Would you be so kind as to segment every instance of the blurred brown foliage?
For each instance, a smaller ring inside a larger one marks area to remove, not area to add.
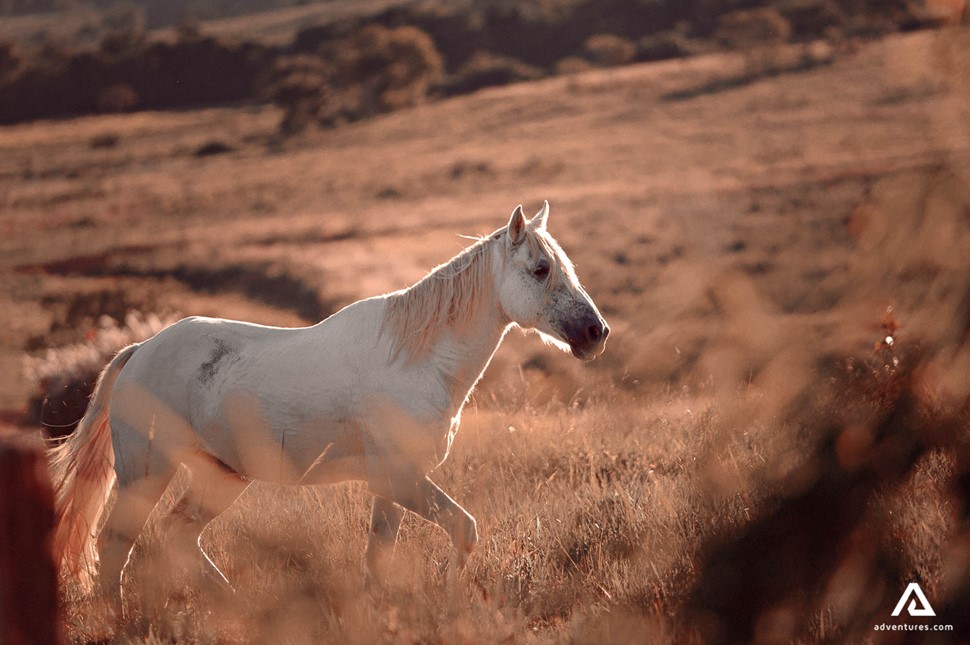
[[[129,85],[122,83],[107,86],[98,96],[98,105],[99,111],[115,113],[130,111],[138,105],[138,93]]]
[[[16,47],[13,43],[0,43],[0,81],[12,74],[17,70],[21,63],[20,57]]]
[[[175,43],[153,42],[146,37],[145,24],[154,24],[154,4],[141,11],[125,6],[108,11],[102,21],[100,46],[95,50],[52,43],[26,53],[0,46],[0,123],[87,113],[106,109],[101,96],[110,88],[128,85],[138,97],[137,106],[143,109],[181,108],[237,101],[281,100],[287,130],[306,118],[297,115],[313,112],[314,101],[332,105],[318,110],[325,122],[336,123],[413,105],[429,95],[450,95],[545,74],[580,69],[579,58],[602,66],[686,56],[722,47],[737,49],[811,40],[879,36],[890,31],[932,27],[945,22],[938,7],[898,0],[786,0],[767,3],[655,0],[599,0],[510,2],[506,0],[485,0],[467,3],[412,2],[300,30],[289,46],[230,42],[203,35],[203,27],[182,10]],[[294,56],[320,56],[333,66],[335,91],[324,98],[294,74],[285,70]],[[118,110],[117,102],[110,102],[109,110]]]
[[[699,551],[696,578],[678,617],[686,629],[706,642],[779,642],[810,638],[843,643],[873,637],[873,626],[893,621],[890,614],[906,584],[917,581],[933,600],[933,624],[954,625],[954,632],[923,632],[919,642],[958,642],[970,631],[970,570],[966,566],[970,533],[970,383],[966,377],[970,356],[970,281],[966,263],[968,184],[947,164],[878,183],[845,224],[856,245],[855,288],[836,309],[850,310],[850,300],[888,292],[911,312],[911,320],[897,319],[898,307],[888,307],[880,320],[870,326],[871,344],[846,351],[844,340],[837,336],[811,348],[818,354],[808,359],[787,361],[778,373],[797,384],[780,410],[779,426],[795,428],[804,441],[804,460],[781,476],[770,462],[757,480],[770,496],[751,522],[710,537]],[[721,481],[715,467],[708,475],[714,491]],[[735,418],[747,420],[754,412],[747,410]]]
[[[741,49],[768,44],[775,44],[787,42],[791,38],[792,30],[790,22],[777,10],[770,8],[763,8],[738,11],[726,14],[719,19],[715,37],[720,42],[730,48]]]
[[[376,26],[369,26],[354,34],[323,45],[316,54],[299,54],[278,59],[273,68],[270,92],[275,103],[285,111],[280,128],[284,134],[293,134],[316,122],[331,125],[345,121],[354,121],[377,114],[416,105],[423,101],[442,74],[443,62],[430,36],[413,27],[388,28]]]
[[[459,70],[449,75],[437,86],[436,90],[446,96],[470,93],[486,87],[498,86],[518,82],[536,80],[544,75],[543,70],[510,57],[481,50],[470,57]]]
[[[950,408],[928,395],[925,371],[928,357],[916,351],[899,360],[894,352],[879,351],[882,356],[863,365],[833,357],[822,358],[818,370],[830,376],[832,405],[820,408],[796,406],[791,412],[802,422],[815,445],[808,459],[781,482],[775,498],[761,515],[740,529],[713,537],[701,550],[699,574],[683,610],[683,621],[706,642],[784,641],[805,638],[812,629],[829,639],[854,640],[870,635],[875,624],[886,622],[904,584],[915,581],[925,585],[931,580],[913,578],[896,546],[882,538],[891,531],[892,515],[873,510],[877,495],[907,482],[929,455],[942,450],[953,456],[956,473],[943,483],[962,515],[960,532],[952,542],[955,547],[970,536],[970,450],[967,433],[969,402]],[[947,594],[937,589],[937,623],[954,624],[958,633],[968,633],[967,606],[970,574],[957,568]],[[816,623],[825,605],[836,603],[838,619],[827,626]]]
[[[438,80],[443,70],[443,61],[430,36],[416,27],[408,26],[388,28],[372,24],[348,39],[322,48],[325,58],[334,61],[336,86],[341,96],[342,112],[353,119],[415,105],[424,100],[433,84]]]
[[[181,108],[248,99],[259,95],[261,72],[267,69],[274,57],[271,49],[262,45],[225,43],[209,36],[175,43],[146,42],[139,32],[120,31],[106,37],[98,50],[71,51],[55,46],[30,55],[22,54],[16,59],[20,64],[7,63],[7,74],[0,73],[0,123],[119,109],[119,87],[127,87],[123,108],[133,108],[132,98],[137,97],[137,106],[143,109]]]
[[[283,115],[280,128],[285,135],[293,134],[304,129],[318,118],[332,96],[332,88],[330,84],[332,70],[320,57],[306,55],[298,55],[279,59],[275,63],[273,73],[276,78],[271,90],[273,102],[283,110]]]
[[[47,473],[46,455],[40,443],[0,426],[0,643],[63,643],[63,630],[58,616],[59,604],[57,582],[58,571],[50,547],[50,540],[54,525],[53,494]]]
[[[627,64],[633,61],[637,51],[636,45],[628,39],[610,34],[599,34],[590,37],[584,44],[584,49],[587,56],[594,64],[601,66],[615,66]]]

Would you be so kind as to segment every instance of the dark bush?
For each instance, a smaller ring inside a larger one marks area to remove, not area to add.
[[[119,144],[121,140],[119,135],[115,133],[105,133],[96,135],[89,140],[88,145],[91,150],[101,149],[107,149],[116,148]]]
[[[791,37],[791,26],[787,19],[776,10],[769,8],[761,8],[733,12],[725,15],[719,19],[715,37],[722,44],[732,48],[745,49],[762,45],[784,43]]]
[[[559,75],[566,75],[580,73],[595,69],[591,62],[585,58],[577,56],[568,56],[557,62],[555,66],[555,73]]]
[[[273,102],[283,110],[283,117],[279,129],[285,134],[291,134],[301,131],[318,118],[332,96],[331,82],[332,68],[318,56],[297,55],[277,60],[274,68],[275,80],[272,91]]]
[[[427,34],[414,27],[388,28],[372,25],[338,43],[324,48],[324,54],[335,66],[335,84],[340,94],[339,101],[343,113],[351,120],[418,104],[425,99],[430,89],[443,73],[443,61],[432,40]]]
[[[414,27],[429,35],[440,53],[448,71],[457,71],[478,51],[485,47],[481,22],[474,11],[457,5],[433,5],[414,3],[389,8],[374,15],[349,18],[325,24],[305,28],[297,33],[292,48],[296,53],[315,53],[333,48],[333,44],[354,37],[370,25],[392,29],[405,26]]]
[[[672,30],[641,38],[637,43],[636,60],[641,61],[652,61],[690,56],[699,54],[711,49],[705,45],[705,41],[690,39],[679,30]]]
[[[781,4],[778,8],[781,13],[789,22],[794,37],[800,39],[814,39],[824,36],[828,37],[836,35],[843,28],[846,18],[845,14],[836,1],[832,0],[795,0]]]
[[[138,94],[130,85],[123,83],[119,83],[108,86],[99,93],[98,100],[98,108],[100,112],[117,113],[132,111],[138,104]]]
[[[584,44],[590,36],[602,33],[633,39],[672,28],[692,15],[691,3],[682,3],[665,0],[582,0],[566,3],[541,0],[490,0],[468,6],[460,3],[432,5],[419,3],[393,7],[367,18],[354,18],[305,29],[297,35],[293,48],[298,52],[309,53],[358,33],[369,24],[390,28],[414,26],[430,36],[444,60],[445,68],[453,74],[459,72],[479,50],[514,59],[548,71],[562,58],[582,54]]]
[[[542,70],[512,58],[484,51],[477,53],[455,74],[448,77],[439,87],[442,94],[448,96],[473,92],[482,88],[538,79],[543,76]]]
[[[98,112],[104,107],[100,102],[105,91],[113,86],[126,85],[135,93],[139,107],[146,109],[185,108],[257,98],[261,79],[266,77],[276,52],[268,47],[254,44],[236,45],[209,37],[189,42],[143,44],[115,51],[67,52],[55,46],[46,47],[28,63],[20,65],[18,71],[0,79],[0,123]]]
[[[0,45],[0,81],[16,72],[19,68],[21,64],[21,59],[16,47],[13,43],[3,42]]]
[[[598,66],[615,66],[627,64],[633,61],[637,52],[637,46],[628,39],[610,34],[598,34],[588,38],[584,45],[584,50],[589,60]]]
[[[232,152],[235,149],[230,145],[218,140],[211,140],[196,148],[192,155],[200,158],[225,154]]]

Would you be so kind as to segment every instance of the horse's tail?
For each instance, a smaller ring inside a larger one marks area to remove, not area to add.
[[[116,477],[109,419],[109,404],[113,386],[120,372],[139,346],[135,344],[122,349],[102,372],[95,387],[87,410],[73,434],[47,451],[55,496],[56,523],[53,544],[54,556],[65,571],[76,579],[83,589],[90,590],[93,583],[97,558],[95,534]]]

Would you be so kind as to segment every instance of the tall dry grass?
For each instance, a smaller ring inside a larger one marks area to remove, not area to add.
[[[967,430],[970,311],[964,214],[968,192],[959,173],[933,167],[877,183],[848,226],[854,239],[846,279],[831,310],[812,316],[775,307],[759,282],[741,273],[689,272],[690,289],[673,289],[666,301],[682,319],[682,331],[706,330],[686,359],[659,379],[650,337],[638,335],[636,309],[630,307],[605,359],[563,375],[553,362],[521,366],[500,361],[468,409],[452,455],[433,478],[476,517],[482,538],[461,580],[449,581],[440,574],[451,547],[442,531],[409,515],[404,522],[387,587],[377,598],[365,593],[361,575],[370,499],[360,483],[301,489],[257,484],[202,536],[207,550],[237,587],[233,595],[214,589],[166,545],[164,516],[181,486],[178,480],[138,544],[129,574],[130,617],[113,619],[96,598],[84,598],[67,582],[64,589],[67,632],[76,643],[111,638],[118,642],[551,642],[886,641],[871,626],[885,620],[907,582],[918,581],[928,593],[941,618],[965,629],[970,583],[965,566],[970,535],[970,463]],[[897,306],[884,314],[889,297]]]
[[[641,399],[610,386],[564,404],[556,401],[537,407],[511,397],[470,409],[453,455],[434,478],[477,518],[482,539],[461,580],[449,581],[442,573],[451,548],[445,533],[409,514],[403,524],[386,589],[376,598],[364,591],[361,560],[367,537],[370,497],[361,483],[309,488],[256,484],[203,535],[204,547],[236,586],[230,594],[201,579],[186,554],[173,553],[165,538],[166,514],[184,484],[178,476],[137,545],[127,580],[132,615],[118,623],[97,599],[83,597],[68,583],[64,589],[68,634],[76,643],[112,637],[117,642],[309,643],[436,642],[716,642],[684,607],[693,606],[698,588],[708,577],[709,546],[744,535],[750,525],[785,505],[792,479],[813,465],[813,436],[779,418],[744,424],[741,411],[760,395],[742,391],[725,404],[681,388]],[[899,554],[902,580],[914,575],[934,595],[947,585],[946,559],[960,527],[949,486],[955,471],[952,453],[941,449],[926,453],[902,484],[881,488],[864,507],[873,525],[891,528],[881,536],[883,552]],[[836,595],[804,603],[806,631],[784,635],[815,643],[845,632],[844,601]],[[819,571],[821,582],[830,580],[831,572]],[[832,499],[834,514],[842,501]]]
[[[781,268],[735,266],[693,248],[670,250],[666,268],[648,281],[604,263],[583,265],[593,296],[605,295],[618,320],[606,356],[568,373],[556,361],[509,364],[502,354],[467,412],[451,458],[433,478],[477,517],[482,538],[463,579],[451,586],[438,573],[450,549],[443,532],[410,516],[404,522],[387,590],[377,599],[366,595],[360,578],[368,512],[367,494],[358,483],[302,490],[256,485],[203,536],[206,548],[236,585],[236,593],[227,596],[197,578],[165,544],[163,508],[139,543],[130,573],[132,616],[113,624],[96,599],[83,598],[68,584],[64,587],[67,630],[77,643],[110,638],[120,642],[645,642],[761,641],[799,642],[893,642],[894,634],[876,634],[908,582],[920,582],[943,622],[959,630],[937,642],[965,641],[970,613],[970,464],[967,427],[970,363],[970,192],[965,157],[943,155],[884,176],[867,178],[864,199],[846,210],[845,230],[814,250],[840,260],[801,285],[785,278],[785,245],[767,257]],[[956,101],[934,114],[941,136],[962,137],[966,130]],[[802,234],[841,222],[814,216],[790,225]],[[588,236],[583,242],[600,251],[617,242]],[[946,60],[962,60],[956,47]]]
[[[182,484],[178,478],[138,546],[130,574],[134,614],[114,637],[142,642],[174,639],[178,642],[501,642],[509,639],[546,641],[592,634],[605,613],[629,612],[639,627],[664,634],[673,609],[689,590],[696,547],[713,532],[742,524],[763,495],[746,489],[724,499],[710,500],[697,473],[716,431],[717,412],[677,391],[648,402],[635,402],[621,392],[607,390],[567,407],[555,402],[539,409],[513,401],[469,413],[453,455],[435,478],[478,519],[482,539],[461,581],[451,584],[440,574],[451,549],[446,534],[411,515],[404,522],[394,557],[394,571],[382,596],[373,600],[363,589],[362,556],[367,536],[369,497],[361,483],[301,489],[257,484],[203,536],[207,550],[236,586],[236,594],[223,594],[185,570],[173,570],[164,535],[165,513]],[[69,634],[78,641],[96,639],[113,630],[96,600],[83,598],[68,585],[66,606]],[[788,440],[784,435],[765,434],[761,441],[746,433],[723,448],[740,477]]]

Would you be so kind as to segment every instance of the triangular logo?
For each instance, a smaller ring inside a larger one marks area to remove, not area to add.
[[[907,587],[900,598],[891,616],[899,616],[907,602],[910,601],[907,610],[910,616],[917,617],[935,616],[936,614],[922,590],[917,582],[911,582]]]

